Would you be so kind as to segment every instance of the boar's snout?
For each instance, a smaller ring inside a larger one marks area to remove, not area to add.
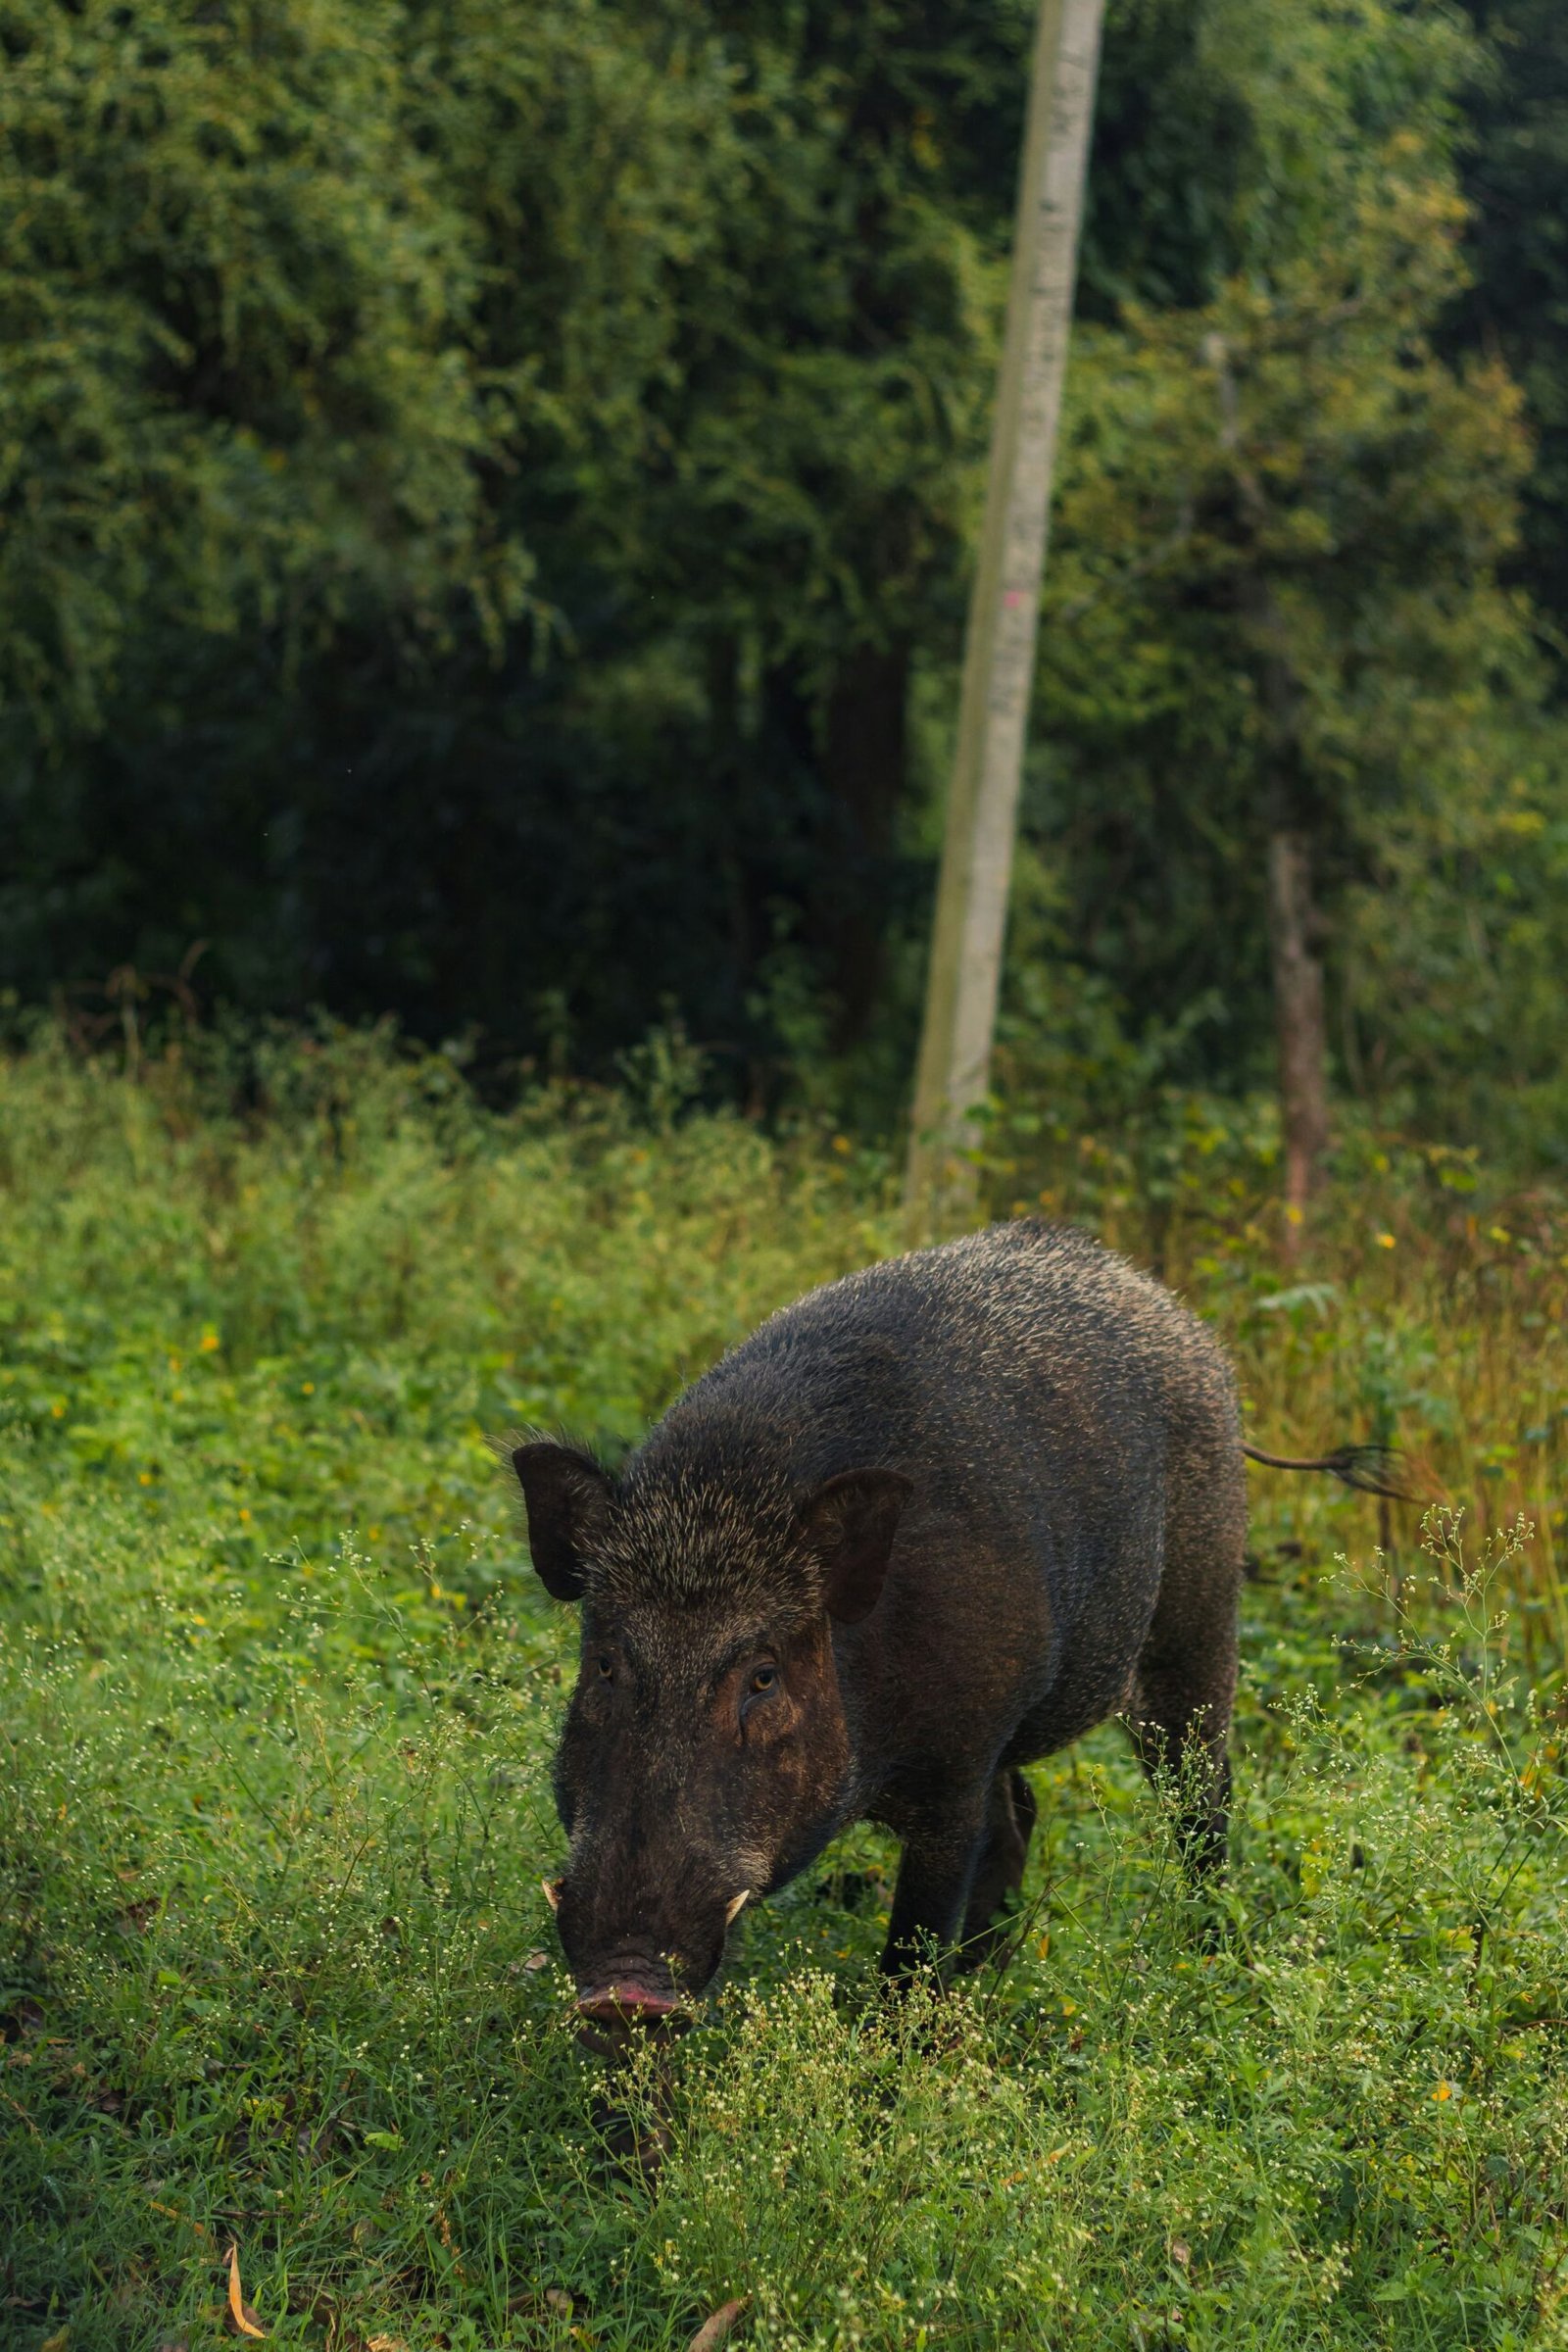
[[[595,2023],[613,2027],[628,2024],[655,2026],[688,2015],[691,2003],[677,1987],[674,1975],[662,1964],[650,1966],[645,1958],[630,1953],[605,1971],[601,1980],[579,1988],[578,2013]],[[722,1925],[710,1966],[692,1990],[700,1992],[717,1970],[729,1927],[749,1899],[750,1889],[744,1889],[725,1904]]]
[[[576,1983],[578,2014],[590,2023],[613,2029],[669,2027],[688,2018],[722,1962],[728,1929],[747,1896],[682,1905],[679,1929],[670,1917],[650,1918],[647,1912],[662,1913],[664,1907],[649,1905],[641,1926],[628,1930],[625,1910],[606,1918],[586,1886],[577,1898],[569,1877],[563,1885],[557,1916],[563,1943]]]
[[[656,2025],[680,2013],[682,2005],[673,1992],[646,1984],[634,1978],[616,1979],[582,1995],[577,2002],[578,2013],[592,2022],[612,2026],[622,2024]]]

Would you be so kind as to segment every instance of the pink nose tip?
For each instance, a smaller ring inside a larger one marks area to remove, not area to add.
[[[652,1988],[633,1981],[616,1981],[603,1986],[596,1987],[580,1997],[577,2006],[579,2014],[597,2023],[610,2024],[636,2022],[652,2023],[672,2015],[680,2005],[672,1994]]]

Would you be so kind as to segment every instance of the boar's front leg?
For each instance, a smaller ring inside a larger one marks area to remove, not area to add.
[[[991,1783],[986,1832],[969,1892],[963,1926],[959,1965],[967,1972],[982,1968],[1002,1946],[1007,1933],[1000,1918],[1022,1886],[1038,1806],[1034,1790],[1021,1770],[1003,1767]]]
[[[946,1793],[903,1814],[895,1825],[904,1842],[888,1934],[879,1965],[895,1983],[906,1982],[924,1963],[951,1953],[959,1942],[969,1896],[988,1838],[990,1783],[986,1779],[971,1787]]]

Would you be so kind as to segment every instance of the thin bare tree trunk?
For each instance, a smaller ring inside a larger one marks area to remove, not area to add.
[[[1313,804],[1301,773],[1298,682],[1291,665],[1284,617],[1254,544],[1268,517],[1266,502],[1254,473],[1244,461],[1236,381],[1225,341],[1217,332],[1206,339],[1203,359],[1215,371],[1219,396],[1221,441],[1232,461],[1241,514],[1254,541],[1252,557],[1239,575],[1239,607],[1255,655],[1264,738],[1267,844],[1267,903],[1281,1119],[1285,1152],[1285,1248],[1290,1258],[1299,1254],[1308,1207],[1329,1143],[1327,1032],[1321,924],[1312,894],[1312,835],[1307,816]]]
[[[1311,846],[1308,834],[1278,825],[1270,834],[1268,846],[1268,906],[1281,1111],[1285,1150],[1286,1241],[1289,1254],[1296,1255],[1329,1138],[1326,1074],[1327,1049],[1324,979],[1311,888]]]
[[[974,1200],[975,1111],[987,1091],[1015,833],[1017,801],[1031,690],[1055,443],[1068,348],[1083,196],[1104,0],[1042,0],[1018,199],[1005,341],[999,379],[984,524],[969,609],[957,739],[946,822],[906,1172],[906,1205],[914,1234],[962,1213]]]
[[[1300,1253],[1309,1202],[1317,1187],[1329,1139],[1327,1076],[1328,1051],[1321,920],[1313,899],[1312,801],[1300,774],[1299,689],[1288,658],[1284,620],[1266,576],[1259,568],[1243,577],[1242,606],[1254,637],[1266,745],[1267,906],[1281,1123],[1285,1157],[1285,1251],[1293,1260]]]

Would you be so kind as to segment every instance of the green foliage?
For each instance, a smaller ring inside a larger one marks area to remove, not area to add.
[[[1165,1825],[1114,1729],[1037,1770],[1043,1820],[1011,1967],[952,2000],[882,2009],[872,1978],[893,1853],[867,1831],[754,1919],[710,2019],[617,2101],[669,2141],[657,2181],[613,2169],[599,2068],[572,2044],[540,1879],[561,1853],[545,1765],[570,1666],[571,1622],[540,1597],[481,1433],[525,1418],[625,1444],[674,1390],[777,1300],[896,1245],[883,1172],[843,1141],[771,1143],[737,1118],[677,1111],[693,1081],[674,1040],[637,1065],[638,1101],[553,1091],[505,1119],[478,1110],[448,1058],[398,1055],[383,1038],[278,1038],[245,1066],[201,1033],[132,1080],[51,1048],[0,1064],[0,2222],[8,2344],[32,2352],[67,2327],[73,2352],[220,2341],[229,2242],[270,2340],[287,2344],[676,2346],[726,2296],[751,2298],[743,2344],[878,2346],[1521,2347],[1563,2340],[1568,2248],[1560,1558],[1568,1494],[1567,1248],[1544,1198],[1506,1231],[1485,1173],[1448,1164],[1449,1183],[1367,1156],[1315,1281],[1284,1287],[1269,1246],[1217,1177],[1267,1145],[1190,1124],[1178,1212],[1168,1230],[1186,1288],[1239,1353],[1253,1426],[1279,1442],[1370,1432],[1432,1447],[1493,1539],[1442,1520],[1364,1580],[1324,1575],[1338,1551],[1372,1558],[1372,1505],[1317,1484],[1257,1477],[1239,1735],[1237,1864],[1212,1913],[1184,1893]],[[1141,1201],[1113,1130],[1081,1205],[1130,1237]]]
[[[1353,1078],[1389,1116],[1453,1136],[1486,1136],[1490,1152],[1561,1169],[1568,1161],[1568,1109],[1561,1046],[1559,894],[1568,878],[1568,814],[1560,751],[1550,726],[1483,729],[1453,745],[1437,772],[1438,789],[1414,794],[1380,830],[1371,878],[1348,894],[1341,985],[1353,1019],[1343,1032]],[[1382,1008],[1398,1005],[1396,1022]]]
[[[114,17],[13,6],[0,133],[15,260],[9,724],[4,785],[23,859],[6,878],[3,976],[33,994],[122,965],[172,972],[198,936],[211,942],[202,987],[267,1009],[398,1010],[437,1038],[485,1020],[508,1050],[541,1041],[564,1001],[577,1060],[606,1065],[668,993],[733,1066],[769,1049],[773,987],[821,993],[843,916],[888,892],[903,757],[894,741],[868,838],[842,823],[818,771],[837,670],[868,648],[902,664],[910,636],[956,645],[969,482],[982,442],[1029,11],[1016,0],[965,12],[700,10],[583,0],[526,10],[333,4],[299,15],[283,4],[255,21],[176,6],[124,33]],[[72,421],[78,386],[102,425],[89,445]],[[347,875],[363,920],[339,920]]]
[[[783,11],[739,0],[281,0],[123,10],[6,0],[0,14],[0,318],[7,348],[0,442],[0,984],[28,1000],[179,970],[199,941],[204,1001],[402,1021],[430,1041],[474,1038],[498,1091],[528,1061],[604,1074],[669,1010],[708,1051],[710,1090],[749,1103],[836,1102],[864,1135],[888,1132],[908,1070],[1007,246],[1032,8],[1026,0],[805,0]],[[1430,1133],[1505,1131],[1524,1162],[1565,1149],[1548,1019],[1564,765],[1547,643],[1517,583],[1551,601],[1562,533],[1554,361],[1561,12],[1514,0],[1461,14],[1444,0],[1114,0],[1109,8],[1027,819],[1036,888],[1011,960],[1014,1036],[1072,975],[1134,1058],[1183,1040],[1174,1077],[1237,1094],[1261,1077],[1269,1007],[1260,869],[1258,629],[1238,610],[1245,576],[1268,572],[1301,701],[1304,797],[1329,838],[1339,1077]],[[1539,837],[1506,815],[1521,777]]]
[[[1558,645],[1568,611],[1568,541],[1562,526],[1568,507],[1568,261],[1561,226],[1561,192],[1568,168],[1568,22],[1553,0],[1471,0],[1467,12],[1493,48],[1494,68],[1472,93],[1464,178],[1472,207],[1469,234],[1475,279],[1453,327],[1455,338],[1498,347],[1527,396],[1538,452],[1525,499],[1524,543],[1517,569],[1553,627]]]
[[[1464,919],[1439,849],[1419,873],[1409,845],[1393,890],[1395,848],[1478,826],[1506,855],[1509,889],[1532,895],[1530,847],[1499,818],[1517,735],[1537,694],[1528,612],[1500,583],[1530,453],[1516,391],[1496,364],[1440,358],[1432,337],[1461,283],[1463,211],[1452,161],[1458,92],[1478,62],[1446,10],[1394,11],[1371,1],[1353,10],[1210,11],[1213,73],[1231,85],[1250,126],[1236,267],[1201,308],[1156,312],[1129,304],[1119,326],[1081,337],[1044,634],[1044,750],[1035,790],[1037,855],[1060,876],[1047,938],[1112,980],[1139,1023],[1175,1003],[1195,1023],[1207,991],[1232,1029],[1226,1057],[1260,1049],[1265,941],[1261,896],[1271,725],[1262,673],[1273,662],[1290,678],[1294,806],[1318,841],[1330,903],[1351,882],[1384,885],[1361,926],[1379,974],[1401,967],[1406,987],[1348,986],[1343,1003],[1352,1078],[1404,1048],[1403,1023],[1432,1032],[1440,1015],[1420,996],[1432,956],[1411,956],[1412,933]],[[1556,760],[1544,749],[1535,781],[1548,828],[1561,792]]]
[[[0,122],[0,285],[8,362],[0,496],[7,521],[0,580],[0,709],[20,701],[46,736],[100,721],[130,630],[275,628],[288,661],[360,604],[429,627],[465,593],[494,630],[520,612],[527,566],[517,543],[496,532],[481,493],[478,465],[515,436],[518,380],[479,370],[465,331],[480,265],[473,235],[413,131],[396,50],[399,9],[358,5],[307,10],[264,1],[216,14],[172,3],[148,9],[6,7],[0,24],[7,65]]]

